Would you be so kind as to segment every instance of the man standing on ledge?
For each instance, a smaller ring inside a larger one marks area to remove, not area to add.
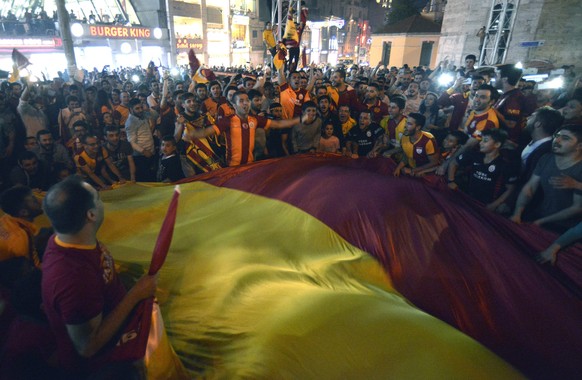
[[[105,349],[113,347],[117,334],[135,306],[142,300],[154,296],[158,276],[144,275],[127,293],[116,272],[113,259],[105,246],[95,238],[104,218],[104,206],[97,191],[74,175],[53,186],[48,192],[44,200],[43,207],[56,232],[50,239],[43,260],[42,293],[44,309],[57,340],[57,350],[60,367],[73,377],[78,377],[107,368],[111,363],[99,361],[95,358]],[[132,368],[129,364],[122,369]]]

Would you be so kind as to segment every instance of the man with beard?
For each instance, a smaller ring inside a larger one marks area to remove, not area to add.
[[[442,93],[438,101],[439,106],[451,113],[449,124],[449,130],[454,131],[459,130],[462,126],[462,122],[467,111],[472,109],[471,107],[476,93],[479,87],[483,85],[485,81],[482,76],[473,76],[471,79],[471,83],[468,91],[463,88],[461,91],[455,91],[455,89],[450,89]],[[456,83],[454,87],[462,85],[460,78]]]
[[[384,117],[388,115],[388,105],[387,105],[379,99],[380,90],[380,86],[376,83],[371,83],[367,86],[366,95],[363,102],[361,109],[366,109],[370,111],[372,115],[372,118],[375,123],[379,124]]]
[[[32,150],[39,158],[47,163],[52,171],[55,167],[55,164],[61,164],[72,170],[74,167],[67,150],[62,144],[54,142],[53,137],[50,131],[45,129],[46,130],[40,130],[37,134],[37,141],[38,145]]]
[[[125,128],[128,141],[131,145],[133,149],[133,154],[136,167],[136,180],[142,182],[153,182],[155,179],[155,172],[156,165],[155,148],[152,130],[150,126],[150,121],[145,117],[142,102],[138,99],[133,99],[129,102],[130,114],[125,124]]]
[[[322,95],[317,98],[318,111],[321,118],[323,127],[330,124],[334,126],[334,135],[337,136],[340,141],[340,147],[343,148],[345,147],[345,138],[342,129],[339,117],[335,113],[331,112],[330,105],[331,107],[331,98],[327,95]],[[349,118],[349,112],[348,115]]]
[[[292,145],[291,147],[289,136],[291,132],[291,128],[284,129],[276,129],[270,130],[267,139],[267,147],[271,157],[280,157],[289,156],[292,152]],[[273,120],[282,120],[282,107],[280,103],[272,103],[270,106],[269,112],[266,117]]]
[[[151,93],[146,98],[149,108],[153,109],[159,112],[160,98],[160,84],[157,80],[153,80],[150,85],[150,89]]]
[[[31,86],[27,85],[22,93],[17,110],[17,111],[23,122],[26,130],[26,137],[35,137],[40,130],[48,129],[48,119],[44,112],[44,106],[42,97],[36,97],[30,102]]]
[[[539,160],[545,155],[551,153],[552,149],[552,138],[556,130],[560,128],[564,119],[559,112],[550,107],[546,106],[537,110],[528,118],[525,130],[532,140],[526,146],[521,153],[520,175],[517,183],[518,189],[522,188],[530,179]],[[534,195],[531,204],[538,204],[541,202],[543,195],[541,191],[537,191]],[[507,203],[512,210],[518,194],[514,193],[511,198]]]
[[[178,141],[183,140],[187,145],[185,150],[187,158],[191,161],[198,173],[203,173],[219,169],[224,167],[223,154],[223,147],[219,145],[215,136],[195,138],[190,137],[197,131],[202,131],[206,128],[211,127],[212,123],[206,115],[200,112],[200,106],[196,99],[195,95],[191,93],[185,93],[182,97],[182,104],[183,112],[177,117],[174,138]]]
[[[264,129],[255,129],[255,148],[254,153],[255,160],[263,159],[269,155],[267,148],[267,137]],[[261,108],[263,100],[263,96],[260,91],[254,89],[248,90],[248,95],[251,102],[251,109],[249,114],[255,116],[260,116],[265,117],[266,115]]]
[[[552,138],[556,130],[560,128],[564,119],[560,113],[552,108],[548,107],[542,107],[527,118],[526,131],[531,138],[531,140],[521,153],[521,172],[520,181],[523,185],[529,180],[538,161],[543,155],[551,153],[552,145]]]
[[[66,100],[67,107],[62,109],[59,113],[58,119],[59,127],[59,136],[62,141],[67,142],[71,139],[74,134],[74,129],[73,127],[77,121],[86,121],[87,119],[86,115],[82,111],[80,107],[80,99],[73,95],[69,95]]]
[[[354,88],[356,92],[357,96],[359,102],[362,103],[365,101],[367,94],[368,82],[358,81],[354,83]]]
[[[543,156],[539,161],[532,176],[522,189],[518,197],[514,213],[511,219],[519,224],[522,220],[531,220],[534,224],[543,226],[561,232],[576,225],[579,221],[582,213],[582,191],[579,186],[582,181],[582,126],[576,125],[565,125],[554,136],[552,144],[552,154]],[[543,188],[543,201],[538,204],[532,204],[537,188]],[[525,213],[526,207],[531,204],[534,208],[529,212]]]
[[[390,89],[390,96],[397,94],[403,94],[404,92],[412,81],[412,71],[408,68],[401,68],[397,73],[396,80],[392,85]],[[392,73],[392,68],[391,71]]]
[[[105,142],[104,146],[111,159],[113,164],[118,170],[124,178],[129,178],[131,182],[136,182],[135,167],[135,163],[132,155],[133,151],[129,143],[120,139],[120,131],[118,126],[111,126],[105,128]]]
[[[288,128],[300,123],[308,123],[313,122],[313,115],[307,114],[300,118],[298,117],[292,119],[282,120],[270,120],[260,116],[255,116],[249,115],[250,109],[250,101],[247,94],[241,91],[237,91],[233,96],[233,102],[235,110],[235,114],[218,120],[215,125],[202,129],[188,130],[188,134],[191,139],[207,137],[223,134],[225,135],[227,144],[226,161],[229,166],[236,166],[254,161],[253,151],[254,149],[254,137],[256,128],[263,128],[267,129],[272,128],[281,129]]]
[[[75,162],[79,174],[83,176],[86,181],[90,183],[98,189],[111,189],[110,184],[116,182],[108,175],[107,168],[113,173],[121,184],[125,183],[126,181],[118,170],[113,164],[106,149],[101,146],[98,138],[94,135],[89,134],[84,137],[82,142],[84,149],[82,152],[74,157]]]
[[[404,111],[404,115],[408,115],[411,113],[418,113],[422,100],[419,95],[419,84],[415,82],[411,82],[408,87],[405,93],[406,99],[406,105]]]
[[[398,177],[401,173],[413,176],[417,173],[437,166],[439,161],[437,144],[432,134],[421,130],[426,122],[424,115],[417,113],[411,113],[407,119],[407,124],[401,142],[401,147],[403,151],[402,159],[394,171],[394,176]]]
[[[196,99],[198,103],[202,105],[207,98],[208,98],[208,93],[206,85],[202,83],[197,83],[194,88]]]
[[[358,97],[355,90],[345,82],[346,74],[344,70],[336,70],[331,77],[331,86],[327,86],[327,94],[331,97],[333,108],[338,109],[342,105],[349,105],[352,115],[356,118],[359,107]]]

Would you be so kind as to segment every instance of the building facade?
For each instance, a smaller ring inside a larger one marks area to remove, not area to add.
[[[158,65],[169,65],[170,40],[166,22],[166,10],[156,7],[160,3],[150,3],[138,8],[139,0],[133,2],[110,0],[66,0],[65,5],[68,12],[77,66],[90,70],[97,68],[100,72],[107,64],[111,67],[146,65],[152,60]],[[5,69],[12,66],[10,53],[14,47],[26,55],[37,71],[53,76],[67,67],[60,31],[60,25],[56,13],[56,4],[52,1],[25,0],[20,2],[0,1],[0,14],[2,18],[0,32],[0,66]]]
[[[440,25],[432,21],[425,15],[415,15],[392,25],[388,25],[376,32],[372,33],[372,38],[370,52],[370,61],[371,65],[375,65],[379,62],[387,66],[395,66],[400,67],[407,63],[410,67],[417,66],[421,66],[434,67],[437,61],[437,51],[439,47],[440,35]]]
[[[100,70],[106,65],[113,67],[133,67],[137,65],[145,66],[152,60],[157,66],[171,67],[188,64],[187,52],[193,48],[202,63],[209,66],[258,65],[263,63],[265,50],[262,40],[263,21],[259,19],[258,0],[162,0],[158,1],[144,0],[121,1],[113,0],[67,0],[65,6],[70,15],[70,22],[77,66],[91,70],[95,68]],[[14,7],[12,1],[0,0],[0,15],[2,19],[0,31],[0,53],[10,53],[13,47],[21,50],[38,69],[53,75],[67,66],[54,2],[33,0],[25,0]],[[10,54],[0,54],[0,66],[8,71],[11,66]],[[32,15],[33,21],[27,22],[27,8]],[[41,23],[40,14],[46,15]]]
[[[445,8],[437,61],[448,60],[457,65],[462,65],[465,54],[474,54],[478,56],[480,65],[492,65],[500,63],[514,63],[520,61],[527,66],[527,62],[544,61],[556,67],[566,64],[574,64],[582,61],[582,50],[579,42],[582,37],[582,4],[578,0],[449,0]]]

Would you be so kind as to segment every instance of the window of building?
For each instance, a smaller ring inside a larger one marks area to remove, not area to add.
[[[382,57],[381,59],[383,64],[385,65],[389,65],[390,62],[391,46],[392,43],[389,40],[388,42],[384,41],[383,43],[382,52]]]
[[[223,17],[222,9],[217,7],[207,7],[207,23],[220,25],[220,29],[221,27],[222,29]]]
[[[419,65],[424,66],[430,66],[431,56],[432,58],[432,52],[434,44],[434,41],[423,41],[422,43],[420,59]]]

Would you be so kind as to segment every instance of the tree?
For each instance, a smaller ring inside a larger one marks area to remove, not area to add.
[[[418,7],[418,1],[408,0],[389,0],[390,6],[386,14],[386,24],[389,25],[393,24],[415,15],[420,14],[419,9],[423,9]]]

